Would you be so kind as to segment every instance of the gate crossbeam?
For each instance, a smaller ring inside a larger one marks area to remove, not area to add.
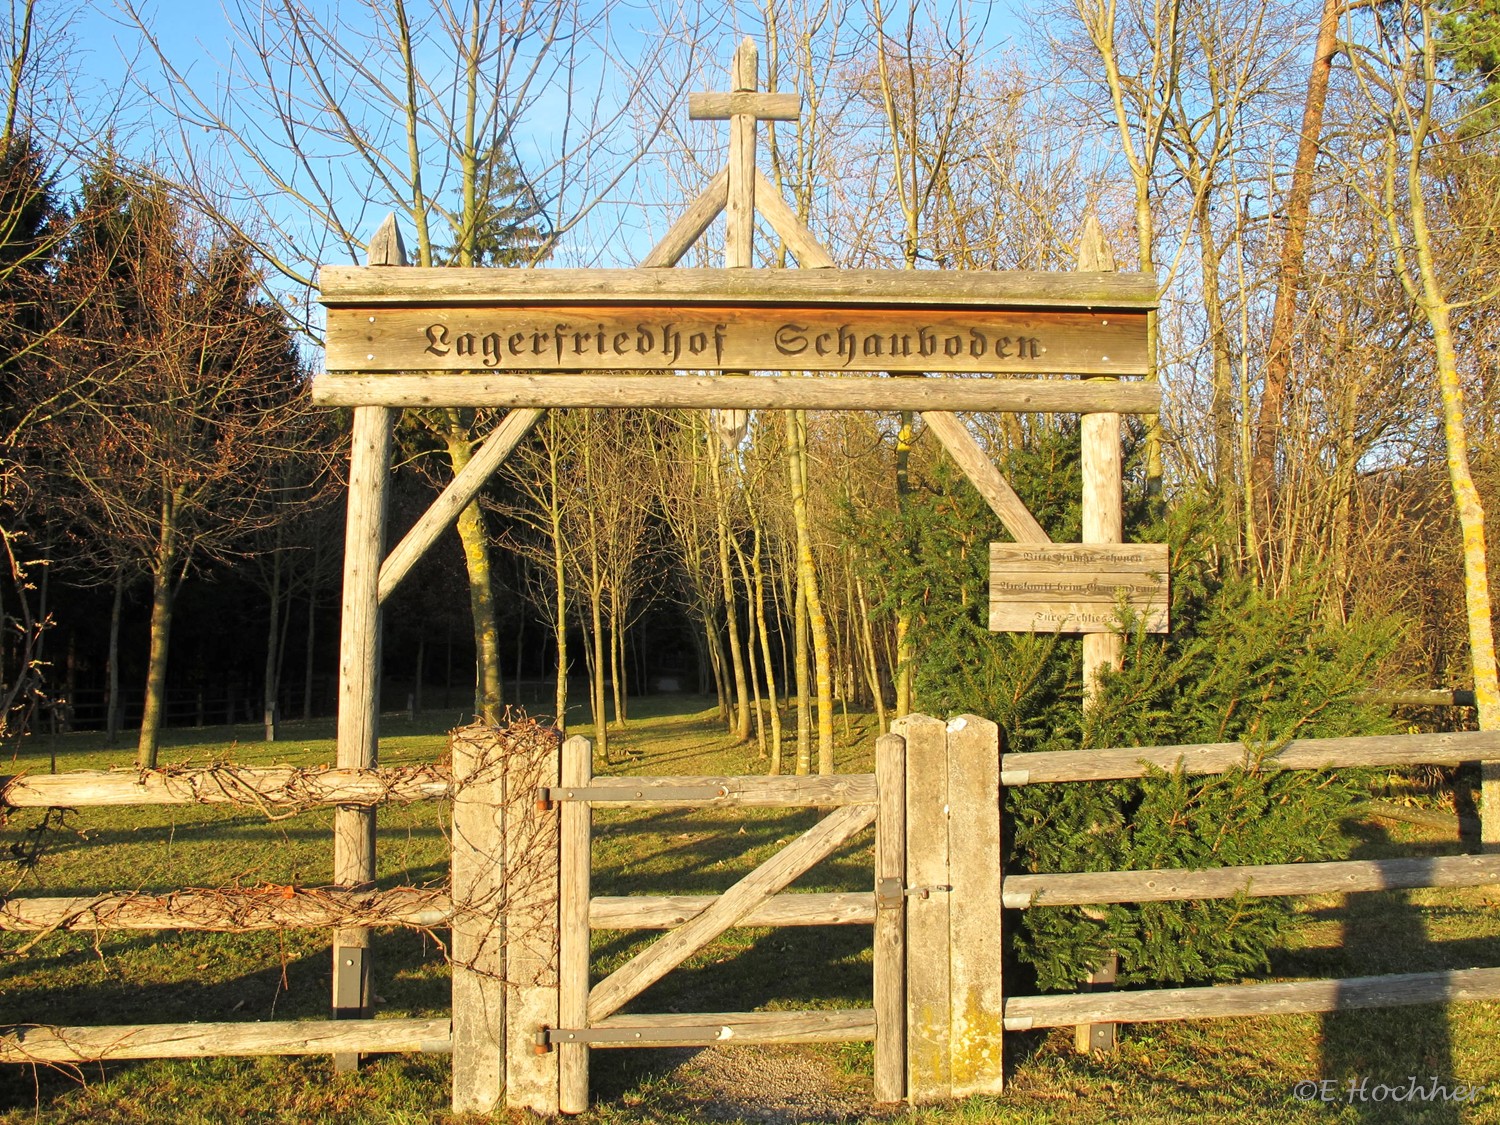
[[[875,820],[876,808],[870,804],[839,808],[726,891],[714,904],[688,922],[669,932],[598,984],[590,991],[587,1012],[590,1025],[604,1019],[737,923]]]

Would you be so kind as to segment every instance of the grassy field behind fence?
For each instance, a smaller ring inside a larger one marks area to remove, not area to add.
[[[989,1122],[1221,1121],[1500,1122],[1500,1004],[1129,1026],[1114,1057],[1075,1057],[1069,1029],[1009,1035],[1010,1091],[1005,1098],[923,1110],[877,1113],[868,1105],[870,1045],[593,1053],[594,1122],[885,1120]],[[294,931],[241,934],[153,933],[0,936],[0,1023],[92,1024],[328,1018],[329,934]],[[55,1070],[0,1065],[0,1125],[27,1122],[420,1122],[449,1120],[447,1058],[389,1056],[346,1078],[334,1077],[328,1058],[168,1060]],[[271,822],[259,812],[214,806],[80,809],[49,834],[39,866],[22,872],[10,852],[42,813],[12,813],[0,836],[5,888],[27,896],[234,886],[326,885],[331,875],[331,810]],[[1318,896],[1300,901],[1307,925],[1273,964],[1277,978],[1311,978],[1500,965],[1500,887]],[[671,1011],[860,1006],[871,996],[868,928],[735,929],[642,996],[634,1011]],[[812,821],[812,811],[722,810],[597,812],[594,894],[711,893],[724,888]],[[610,739],[627,763],[601,772],[668,774],[762,773],[753,748],[735,748],[696,698],[639,700],[629,730]],[[284,740],[267,745],[253,726],[170,732],[162,764],[314,765],[332,761],[332,724],[287,724]],[[375,937],[376,987],[382,1016],[433,1017],[448,1013],[448,976],[436,935],[386,930]],[[381,885],[442,883],[448,863],[445,802],[382,809],[378,854]],[[1457,837],[1440,829],[1370,820],[1350,824],[1360,858],[1458,854]],[[59,771],[129,765],[129,749],[104,750],[96,734],[37,739],[0,772],[45,772],[54,751]],[[451,715],[385,718],[382,765],[429,761],[444,754]],[[809,891],[869,888],[869,832],[793,885]],[[1375,1102],[1380,1085],[1409,1090],[1408,1079],[1485,1088],[1466,1103]],[[841,728],[840,771],[868,771],[874,728],[870,716],[851,715]],[[594,939],[596,973],[615,968],[651,936],[601,932]],[[1298,1100],[1298,1084],[1333,1079],[1311,1100]]]

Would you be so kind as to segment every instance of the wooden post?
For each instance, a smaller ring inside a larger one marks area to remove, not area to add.
[[[950,834],[948,864],[950,953],[950,1056],[951,1094],[956,1097],[1003,1092],[1002,888],[1000,755],[999,730],[994,722],[967,714],[949,722],[946,732],[948,785],[946,801],[959,828]]]
[[[580,1028],[587,1026],[590,955],[590,933],[591,809],[586,801],[570,801],[562,803],[560,834],[559,1027]],[[558,1111],[567,1114],[579,1114],[587,1110],[589,1048],[584,1044],[559,1044],[558,1051],[559,1085]],[[567,739],[562,746],[562,786],[567,787],[588,787],[592,778],[592,743],[579,735]]]
[[[876,911],[873,942],[873,1004],[876,1026],[874,1052],[874,1098],[879,1103],[899,1102],[906,1097],[905,897],[906,847],[905,803],[906,795],[906,740],[899,734],[885,734],[876,739],[875,764],[877,799],[875,862]]]
[[[755,220],[757,118],[754,113],[731,113],[727,179],[725,267],[729,269],[748,268],[753,265],[753,244]],[[754,92],[758,85],[758,48],[748,35],[741,42],[734,53],[731,69],[731,90],[738,93]],[[711,416],[725,454],[730,456],[743,438],[749,423],[748,409],[718,409]],[[726,371],[724,375],[749,375],[746,371]]]
[[[341,768],[370,768],[378,763],[379,666],[380,634],[378,575],[384,551],[386,503],[394,410],[379,405],[354,410],[342,597],[336,763]],[[367,1018],[372,1015],[368,929],[352,928],[334,932],[332,1002],[334,1018]],[[338,807],[334,821],[334,883],[347,890],[370,886],[375,876],[375,813],[372,808]],[[393,214],[386,219],[367,249],[369,266],[405,266],[405,252]],[[334,1054],[335,1072],[346,1073],[358,1068],[357,1054]]]
[[[952,1096],[950,978],[949,818],[947,732],[943,721],[914,713],[893,722],[893,732],[904,736],[906,753],[906,1008],[907,1097],[914,1103],[942,1100]]]
[[[536,1037],[543,1029],[559,1026],[559,814],[556,808],[539,808],[539,789],[559,785],[559,749],[556,740],[507,755],[505,766],[506,800],[504,862],[506,887],[506,1105],[553,1117],[559,1112],[559,1064],[557,1051],[537,1051]]]
[[[503,852],[504,834],[504,792],[500,741],[494,729],[470,727],[455,733],[450,742],[456,791],[452,812],[451,896],[454,910],[452,929],[452,1105],[455,1113],[490,1113],[498,1107],[505,1087],[505,929]]]
[[[1120,415],[1116,413],[1090,413],[1082,415],[1081,430],[1082,512],[1082,541],[1087,544],[1110,544],[1123,542],[1123,496]],[[1097,691],[1097,678],[1101,668],[1119,669],[1123,659],[1123,635],[1112,632],[1084,634],[1082,645],[1084,706],[1087,711],[1093,704]],[[1079,252],[1079,270],[1094,272],[1112,272],[1116,266],[1096,215],[1091,213],[1086,217]],[[1075,1029],[1075,1048],[1080,1054],[1096,1050],[1111,1052],[1116,1049],[1116,1024],[1079,1025]],[[1105,963],[1090,974],[1089,984],[1114,982],[1116,958],[1112,953]]]

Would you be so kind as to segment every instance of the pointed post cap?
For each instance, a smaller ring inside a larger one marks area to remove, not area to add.
[[[406,266],[408,262],[406,251],[395,214],[391,213],[384,220],[367,246],[367,266]]]
[[[1091,210],[1085,217],[1078,252],[1078,267],[1080,271],[1097,272],[1111,272],[1117,269],[1113,254],[1096,214]]]

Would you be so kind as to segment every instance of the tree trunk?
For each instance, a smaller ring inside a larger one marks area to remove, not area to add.
[[[499,636],[493,597],[490,549],[482,511],[476,499],[470,502],[459,514],[455,525],[462,547],[468,580],[475,649],[474,715],[476,720],[493,726],[500,721],[503,699]],[[453,422],[445,431],[446,447],[455,476],[468,464],[473,450],[462,427]]]
[[[794,652],[795,682],[797,693],[797,748],[795,772],[799,776],[807,776],[811,771],[812,749],[812,713],[809,689],[810,679],[808,663],[809,647],[804,576],[800,567],[794,567],[796,590],[794,601]]]
[[[1340,7],[1338,0],[1324,0],[1304,106],[1298,150],[1284,207],[1286,227],[1282,244],[1260,407],[1256,419],[1251,465],[1249,474],[1254,510],[1245,514],[1259,525],[1261,542],[1265,542],[1272,524],[1271,513],[1275,507],[1277,436],[1280,429],[1295,340],[1297,294],[1303,280],[1305,237],[1309,214],[1313,179],[1333,61],[1338,52],[1338,26]]]
[[[315,624],[317,609],[317,593],[316,578],[310,583],[308,592],[307,621],[305,641],[305,652],[302,717],[305,722],[312,718],[313,705],[315,655]]]
[[[818,774],[831,774],[834,767],[832,678],[827,621],[820,594],[811,541],[810,522],[807,506],[806,437],[805,412],[795,411],[789,414],[789,463],[794,519],[797,543],[799,580],[802,587],[813,652],[818,713]]]
[[[173,584],[177,559],[177,514],[180,497],[174,492],[163,497],[158,546],[152,564],[152,588],[153,594],[147,679],[136,759],[139,768],[156,768],[160,729],[164,718],[166,673],[172,620],[174,591]]]
[[[737,598],[730,561],[728,499],[725,493],[716,451],[710,450],[711,477],[713,485],[716,514],[720,579],[723,591],[730,661],[734,680],[734,706],[732,731],[738,743],[748,742],[750,737],[750,720],[748,684],[737,618]]]
[[[124,586],[124,568],[117,568],[115,572],[113,597],[111,608],[106,665],[107,682],[106,697],[106,745],[113,746],[118,738],[122,721],[119,674],[119,636],[122,611]]]
[[[263,672],[263,720],[265,741],[272,742],[277,740],[278,717],[277,712],[279,688],[278,677],[278,661],[282,591],[282,578],[283,556],[279,543],[272,549],[272,580],[269,603],[266,657]]]

